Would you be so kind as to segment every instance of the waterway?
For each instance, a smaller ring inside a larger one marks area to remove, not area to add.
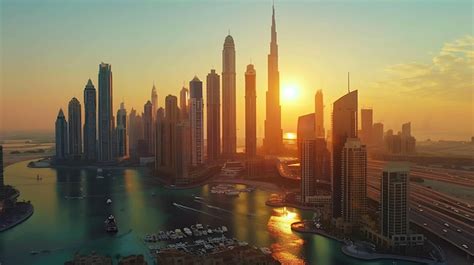
[[[269,247],[273,252],[274,257],[285,264],[350,265],[354,264],[371,265],[393,265],[391,260],[362,261],[345,256],[340,249],[340,243],[318,235],[303,235],[291,231],[290,224],[303,218],[310,218],[312,213],[289,208],[287,214],[281,209],[272,209],[264,204],[270,193],[258,189],[250,193],[243,193],[237,197],[211,194],[209,185],[187,190],[171,190],[163,188],[146,169],[104,169],[105,178],[97,178],[97,171],[90,169],[70,169],[28,168],[26,160],[9,166],[5,170],[5,183],[17,187],[21,193],[19,200],[31,200],[36,210],[30,219],[8,231],[0,233],[0,262],[7,265],[38,264],[62,264],[73,257],[75,252],[86,253],[93,251],[112,256],[115,263],[118,257],[137,253],[148,254],[148,250],[142,239],[145,234],[159,231],[185,227],[197,223],[214,226],[225,225],[229,228],[229,236],[246,241],[253,245]],[[120,229],[119,233],[113,236],[104,232],[104,219],[110,214],[115,215]],[[173,202],[188,206],[196,210],[187,210],[173,206]],[[29,255],[32,250],[47,250],[47,252],[34,255]],[[193,195],[203,197],[206,204],[195,201]],[[397,261],[397,265],[407,265],[412,263]],[[106,204],[107,197],[113,200],[111,205]],[[205,204],[212,205],[223,209],[209,208]],[[147,255],[148,263],[152,265],[151,258]],[[43,180],[37,180],[38,173]]]

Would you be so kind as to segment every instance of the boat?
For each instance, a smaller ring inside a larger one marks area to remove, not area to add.
[[[156,196],[156,192],[152,192],[151,195],[152,196]]]
[[[272,254],[271,250],[270,249],[265,247],[261,247],[260,249],[262,252],[263,253],[268,255]]]
[[[34,251],[30,251],[30,253],[31,255],[35,255],[40,254],[40,251],[32,250]]]
[[[113,233],[119,232],[118,231],[118,229],[117,224],[113,215],[111,215],[104,221],[105,225],[105,228],[106,232]]]
[[[111,204],[112,202],[112,201],[109,197],[106,201],[107,204]]]
[[[231,191],[227,191],[226,190],[225,195],[230,196],[239,196],[240,192],[236,190],[229,190]]]

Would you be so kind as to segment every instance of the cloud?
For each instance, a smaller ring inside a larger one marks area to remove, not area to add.
[[[374,83],[374,87],[379,90],[392,91],[396,91],[411,96],[418,96],[438,98],[442,98],[445,100],[454,100],[471,101],[474,92],[474,36],[467,35],[459,39],[444,44],[442,48],[437,55],[433,57],[431,63],[423,63],[413,62],[394,65],[387,67],[384,71],[389,75],[386,80],[379,81]]]

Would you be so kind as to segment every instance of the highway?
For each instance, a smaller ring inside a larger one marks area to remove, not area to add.
[[[470,202],[466,202],[459,199],[431,189],[423,186],[414,182],[410,182],[409,190],[410,208],[410,221],[437,235],[444,240],[453,245],[472,257],[474,256],[474,210]],[[369,160],[367,181],[368,187],[368,197],[379,202],[380,182],[383,164],[378,161],[375,163]],[[448,182],[457,184],[462,178],[464,182],[472,181],[470,172],[463,172],[463,176],[455,175],[453,173],[449,176],[441,172],[420,174],[418,167],[413,167],[410,172],[410,176],[414,176]]]

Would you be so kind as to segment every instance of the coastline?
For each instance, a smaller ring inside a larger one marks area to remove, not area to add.
[[[405,256],[393,254],[369,253],[356,250],[351,242],[350,244],[343,240],[332,235],[321,229],[316,229],[306,228],[305,225],[308,221],[300,221],[291,224],[291,230],[296,232],[320,235],[330,239],[338,241],[342,244],[341,251],[346,255],[350,257],[358,259],[367,261],[378,260],[395,260],[413,262],[425,264],[446,264],[444,263],[440,263],[433,260],[428,259],[424,258],[418,258],[409,256]]]
[[[20,202],[16,204],[26,204],[28,207],[27,211],[20,216],[5,216],[3,217],[7,219],[10,218],[14,218],[16,217],[17,219],[13,221],[13,222],[0,227],[0,233],[8,230],[11,229],[27,220],[28,219],[32,216],[34,212],[34,208],[32,204],[30,203],[29,203]],[[17,205],[16,207],[22,207]],[[17,210],[19,209],[15,209],[13,210]],[[0,224],[2,223],[1,221]]]

